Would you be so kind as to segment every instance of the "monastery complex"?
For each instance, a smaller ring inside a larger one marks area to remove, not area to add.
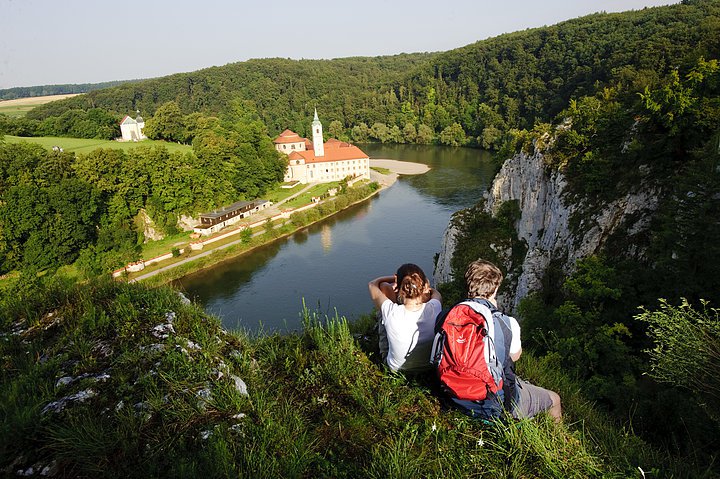
[[[318,118],[316,110],[312,126],[312,142],[287,129],[280,134],[274,141],[277,150],[288,155],[288,168],[284,178],[284,182],[318,183],[338,181],[348,177],[370,179],[369,156],[356,146],[336,139],[323,140],[322,125]]]

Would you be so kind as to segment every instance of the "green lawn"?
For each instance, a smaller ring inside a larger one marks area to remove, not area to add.
[[[86,154],[96,149],[101,148],[121,149],[126,151],[141,146],[164,146],[170,151],[188,152],[193,150],[191,146],[169,142],[153,140],[146,140],[139,142],[121,142],[109,140],[56,137],[22,137],[7,135],[4,137],[6,142],[14,143],[21,142],[32,142],[37,143],[49,149],[55,146],[60,146],[66,151]]]
[[[285,207],[295,208],[309,204],[313,196],[321,196],[326,193],[331,189],[339,187],[339,182],[333,182],[329,183],[326,183],[315,185],[304,193],[286,203]]]
[[[302,189],[305,185],[299,183],[292,188],[283,188],[280,186],[278,186],[273,190],[263,195],[263,199],[264,198],[274,203],[277,203],[296,193]]]

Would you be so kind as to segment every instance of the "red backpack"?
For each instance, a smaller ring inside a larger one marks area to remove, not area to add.
[[[496,356],[493,339],[495,326],[492,313],[488,307],[473,301],[464,301],[454,306],[446,313],[441,313],[436,323],[436,334],[432,351],[431,361],[437,369],[438,376],[443,387],[450,396],[462,400],[480,401],[485,400],[489,392],[496,393],[503,388],[503,366]]]

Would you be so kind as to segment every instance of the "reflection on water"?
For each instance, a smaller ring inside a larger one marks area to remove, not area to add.
[[[382,275],[392,274],[399,264],[412,261],[431,275],[434,255],[439,251],[442,235],[453,212],[472,205],[479,200],[494,170],[487,152],[469,149],[396,145],[362,145],[363,149],[373,158],[397,159],[428,164],[432,169],[424,175],[402,177],[395,185],[369,200],[345,210],[292,236],[257,249],[250,253],[181,279],[176,284],[213,313],[219,315],[227,328],[257,329],[260,324],[266,330],[298,329],[303,302],[310,308],[329,315],[337,314],[352,318],[373,310],[367,291],[367,281]]]
[[[332,247],[332,227],[328,224],[322,224],[321,229],[321,241],[323,248],[326,252],[330,251]]]

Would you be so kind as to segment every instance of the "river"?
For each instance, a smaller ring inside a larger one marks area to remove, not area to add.
[[[367,201],[352,207],[287,238],[281,239],[247,254],[177,280],[174,284],[211,313],[219,316],[227,329],[284,331],[300,329],[303,301],[308,308],[332,316],[336,314],[352,319],[373,309],[367,290],[368,281],[379,276],[393,274],[399,264],[410,262],[418,264],[428,275],[432,275],[434,257],[440,249],[442,236],[453,213],[476,203],[491,180],[494,172],[490,154],[482,150],[433,146],[368,144],[359,146],[372,158],[394,159],[427,164],[432,169],[423,175],[403,176],[393,185]]]

